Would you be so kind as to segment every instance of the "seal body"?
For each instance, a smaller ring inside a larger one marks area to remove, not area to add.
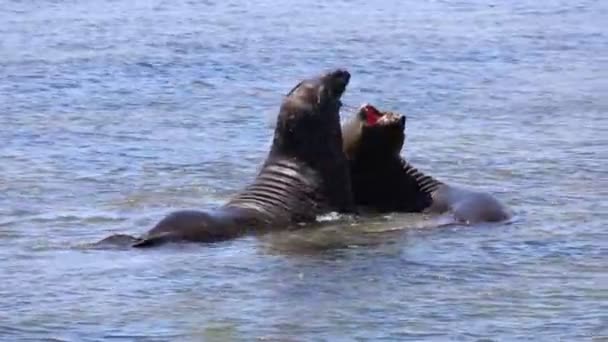
[[[446,214],[451,216],[452,220],[443,220],[444,224],[449,223],[457,223],[472,224],[480,222],[496,222],[505,220],[511,217],[507,209],[495,198],[489,194],[449,185],[423,173],[410,164],[400,155],[405,139],[405,117],[389,112],[382,113],[370,105],[363,105],[354,118],[343,125],[344,151],[349,161],[354,198],[357,204],[371,210],[383,212],[417,212]]]
[[[232,197],[225,205],[210,211],[185,210],[173,212],[164,218],[142,237],[127,239],[135,247],[153,246],[170,241],[213,242],[234,238],[248,233],[288,228],[291,224],[314,221],[318,215],[333,211],[353,213],[355,209],[347,160],[342,150],[342,135],[339,117],[340,99],[350,79],[350,74],[345,70],[338,69],[301,82],[290,91],[282,102],[278,116],[271,149],[260,171],[252,184]]]
[[[481,192],[445,184],[441,184],[432,194],[433,204],[425,211],[435,213],[448,213],[452,215],[456,222],[468,224],[473,224],[483,222],[498,222],[508,220],[511,216],[506,207],[493,196],[488,193]]]

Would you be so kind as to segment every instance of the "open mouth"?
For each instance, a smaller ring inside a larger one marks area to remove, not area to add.
[[[360,109],[365,121],[368,125],[373,125],[377,124],[380,119],[381,119],[383,115],[378,109],[373,106],[369,104],[365,104]]]
[[[370,126],[381,125],[391,125],[399,123],[404,126],[405,122],[405,116],[390,112],[382,112],[375,107],[369,104],[363,104],[360,109],[360,114],[366,125]]]

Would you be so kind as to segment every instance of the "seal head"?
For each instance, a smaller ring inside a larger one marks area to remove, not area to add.
[[[341,141],[341,135],[339,121],[339,112],[342,104],[340,99],[350,79],[350,74],[345,70],[338,69],[318,77],[302,81],[291,90],[284,99],[282,103],[275,130],[271,155],[276,154],[296,156],[316,164],[320,162],[314,157],[315,153],[330,154],[335,153],[332,148],[325,152],[327,145],[314,139],[319,138],[331,138],[330,147],[333,142]]]
[[[344,144],[343,148],[349,162],[352,184],[352,189],[356,204],[368,210],[383,212],[419,212],[430,205],[432,200],[430,193],[426,191],[424,175],[419,176],[417,171],[411,174],[404,174],[404,168],[408,167],[407,163],[401,158],[400,153],[405,141],[406,116],[391,112],[382,112],[370,104],[362,105],[354,118],[344,124],[343,129]]]
[[[364,104],[359,109],[354,118],[343,127],[343,135],[344,141],[343,148],[346,155],[349,160],[353,160],[357,158],[371,159],[376,158],[384,159],[398,157],[405,140],[405,134],[406,116],[391,112],[381,112],[376,108],[369,104]]]

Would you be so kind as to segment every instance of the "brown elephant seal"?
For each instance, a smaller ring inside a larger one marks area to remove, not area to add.
[[[230,239],[249,233],[278,229],[284,229],[297,223],[314,221],[318,215],[334,211],[343,212],[354,212],[355,207],[352,195],[348,164],[342,149],[342,140],[339,111],[342,104],[340,99],[350,80],[350,74],[345,70],[338,69],[301,82],[288,93],[281,104],[271,149],[255,181],[233,197],[223,206],[206,212],[193,210],[173,212],[160,221],[155,227],[139,238],[134,238],[127,235],[115,235],[101,241],[126,240],[135,247],[151,246],[170,241],[212,242]]]
[[[380,212],[419,212],[449,214],[455,219],[444,223],[455,223],[472,224],[482,222],[496,222],[509,219],[511,215],[499,201],[488,193],[479,192],[448,185],[419,171],[400,156],[405,138],[406,117],[390,112],[381,112],[370,105],[363,105],[353,119],[343,124],[344,151],[349,161],[354,199],[357,205]]]

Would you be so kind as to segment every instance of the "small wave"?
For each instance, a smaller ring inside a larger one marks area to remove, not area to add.
[[[48,214],[46,215],[41,215],[37,217],[34,217],[29,220],[30,222],[39,224],[54,223],[60,222],[63,223],[71,223],[76,222],[86,224],[118,223],[126,221],[128,218],[124,217],[109,215],[94,214],[92,215],[70,214],[54,214],[50,215]]]
[[[330,212],[330,213],[317,216],[316,221],[319,222],[329,222],[338,221],[348,216],[335,212]]]

